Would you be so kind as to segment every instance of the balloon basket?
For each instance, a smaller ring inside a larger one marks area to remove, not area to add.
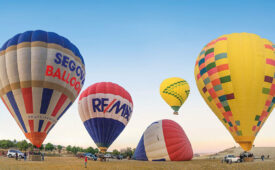
[[[246,157],[242,160],[244,160],[244,162],[253,162],[254,160],[254,158],[252,157]]]
[[[29,160],[32,161],[42,161],[42,156],[40,155],[29,155]]]

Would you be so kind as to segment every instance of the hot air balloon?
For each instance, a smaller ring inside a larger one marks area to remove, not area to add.
[[[83,85],[85,78],[85,67],[83,59],[79,51],[76,46],[72,44],[69,40],[55,33],[38,30],[36,31],[29,31],[15,35],[4,44],[0,50],[0,95],[2,100],[26,137],[30,140],[33,145],[40,147],[47,135],[61,117],[71,105],[78,95]]]
[[[131,117],[133,109],[133,104],[132,99],[129,93],[122,87],[114,83],[108,82],[100,82],[102,83],[97,83],[90,86],[84,91],[81,93],[78,104],[78,108],[80,117],[83,123],[89,134],[102,153],[106,152],[108,148],[119,135],[123,130],[128,123]]]
[[[141,138],[135,151],[134,155],[134,159],[138,160],[147,161],[186,161],[191,160],[193,156],[193,152],[192,147],[184,131],[180,125],[175,122],[171,120],[163,119],[165,120],[160,120],[153,123],[146,129]]]
[[[212,41],[206,45],[198,56],[195,67],[195,79],[200,93],[208,105],[224,125],[229,131],[235,140],[245,151],[249,151],[252,147],[255,138],[264,123],[273,109],[275,101],[274,95],[275,93],[275,83],[274,78],[275,74],[275,62],[274,47],[270,41],[254,34],[248,33],[234,33],[232,34],[224,35]]]
[[[178,115],[178,112],[180,108],[187,98],[190,92],[190,88],[188,84],[184,79],[176,77],[174,77],[166,79],[161,83],[160,88],[160,94],[161,96],[170,107],[174,110],[174,114]]]

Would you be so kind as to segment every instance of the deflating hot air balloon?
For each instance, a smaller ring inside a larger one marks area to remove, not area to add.
[[[78,104],[78,108],[80,117],[83,122],[85,127],[97,146],[100,150],[100,152],[105,153],[108,148],[119,135],[123,130],[128,123],[131,117],[133,109],[133,104],[132,99],[129,93],[125,89],[118,85],[114,83],[108,82],[100,82],[102,83],[97,83],[90,86],[84,91],[81,93]]]
[[[69,40],[55,33],[38,30],[36,31],[28,31],[14,36],[4,44],[0,50],[0,94],[4,103],[25,135],[31,142],[35,146],[40,147],[47,135],[61,117],[71,105],[78,95],[83,85],[85,78],[85,68],[83,59],[79,51],[76,46],[72,44]]]
[[[235,140],[245,151],[249,151],[257,134],[273,109],[275,101],[274,94],[275,96],[275,63],[274,46],[269,40],[264,39],[257,35],[248,33],[232,33],[234,34],[224,35],[212,41],[203,48],[197,59],[195,67],[195,77],[198,89],[206,102],[220,120],[229,131]]]
[[[160,88],[160,94],[161,96],[170,107],[174,110],[174,114],[176,114],[177,115],[180,108],[187,98],[189,94],[190,90],[188,83],[183,79],[182,78],[175,77],[166,79],[161,83]]]
[[[151,124],[145,131],[142,136],[135,151],[134,155],[134,159],[139,160],[148,161],[146,160],[153,161],[186,161],[191,160],[193,156],[193,152],[192,147],[184,131],[179,124],[171,120],[163,119],[165,120],[160,120]]]

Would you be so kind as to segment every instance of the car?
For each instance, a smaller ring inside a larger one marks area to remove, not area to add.
[[[123,159],[123,155],[117,155],[117,159],[122,160]]]
[[[226,155],[222,161],[228,163],[237,163],[241,162],[241,161],[240,157],[236,157],[233,155]]]
[[[110,154],[106,154],[105,153],[104,158],[112,158],[112,155]]]
[[[96,161],[97,160],[97,156],[93,154],[89,153],[84,153],[86,154],[83,154],[85,158],[86,155],[89,160],[93,160]]]
[[[16,157],[16,152],[18,154],[18,158],[22,159],[23,157],[24,159],[24,153],[23,153],[18,150],[14,150],[10,149],[12,150],[8,150],[7,155],[9,158],[13,158]]]

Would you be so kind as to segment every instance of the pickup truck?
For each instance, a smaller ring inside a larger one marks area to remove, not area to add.
[[[240,158],[238,157],[233,156],[235,155],[227,155],[223,158],[222,162],[231,163],[237,163],[241,162]]]

